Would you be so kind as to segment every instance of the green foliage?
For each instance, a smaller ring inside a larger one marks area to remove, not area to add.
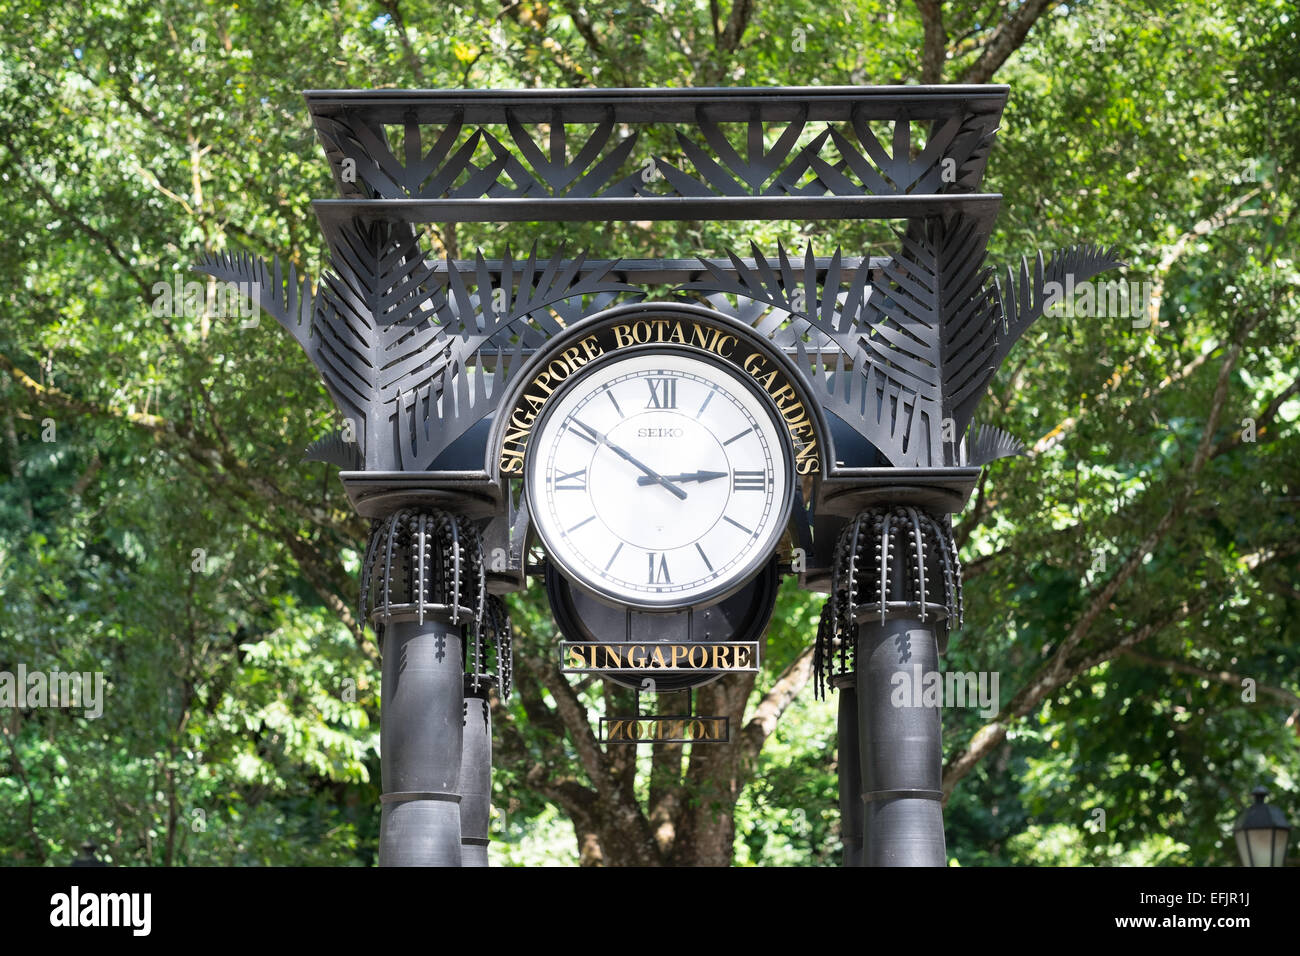
[[[67,709],[0,709],[0,862],[64,864],[89,837],[114,864],[372,864],[378,824],[378,651],[351,615],[363,523],[354,517],[327,464],[301,461],[303,449],[342,424],[309,363],[281,329],[201,313],[155,315],[156,284],[190,280],[199,253],[247,250],[316,274],[322,246],[309,201],[333,190],[299,95],[304,88],[913,83],[920,76],[924,27],[913,4],[757,0],[734,42],[706,4],[383,4],[268,0],[236,5],[0,0],[0,195],[6,215],[0,272],[0,667],[103,672],[108,686],[102,718]],[[1046,317],[1029,330],[994,383],[980,417],[1026,441],[1030,455],[994,463],[958,527],[968,572],[966,629],[953,637],[946,668],[1000,673],[1003,737],[959,776],[946,814],[950,857],[961,864],[1229,864],[1231,821],[1255,782],[1266,782],[1293,821],[1300,818],[1297,497],[1299,493],[1296,170],[1300,168],[1300,54],[1294,6],[1282,0],[1131,5],[1102,0],[1051,7],[993,79],[1013,87],[985,187],[1005,194],[989,261],[1084,243],[1118,244],[1128,280],[1152,282],[1159,297],[1149,326],[1130,317]],[[839,856],[834,702],[814,703],[804,686],[740,784],[733,859],[740,864],[834,864]],[[534,784],[540,766],[583,788],[593,784],[550,691],[523,674],[520,693],[499,708],[494,860],[505,864],[573,862],[581,828]],[[604,245],[627,256],[711,255],[747,244],[877,255],[897,241],[887,230],[845,222],[796,226],[728,223],[467,226],[433,233],[444,248]],[[811,640],[821,599],[783,588],[750,709]],[[950,81],[976,65],[990,33],[977,5],[944,3]],[[521,655],[552,662],[555,627],[537,588],[511,599]],[[970,710],[945,713],[945,748],[954,765],[990,720]],[[589,681],[575,690],[592,719],[631,700]],[[646,754],[637,761],[636,799],[649,800],[652,770]],[[1032,688],[1057,659],[1066,673],[1036,697]]]

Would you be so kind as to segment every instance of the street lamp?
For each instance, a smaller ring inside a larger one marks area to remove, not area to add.
[[[1252,791],[1256,801],[1239,817],[1234,828],[1236,843],[1243,865],[1250,867],[1283,867],[1287,850],[1290,826],[1281,810],[1264,802],[1268,792],[1262,785]]]
[[[69,865],[73,867],[106,867],[110,865],[96,857],[98,846],[94,841],[87,839],[81,845],[81,855],[75,858]]]

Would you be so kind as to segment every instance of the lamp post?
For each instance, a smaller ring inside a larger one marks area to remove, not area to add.
[[[1253,790],[1254,802],[1238,819],[1234,828],[1234,837],[1244,867],[1280,867],[1284,865],[1288,844],[1290,825],[1280,809],[1265,802],[1267,791],[1262,785]]]
[[[73,867],[106,867],[110,865],[97,858],[98,844],[88,839],[81,844],[81,854],[72,861],[69,865]]]

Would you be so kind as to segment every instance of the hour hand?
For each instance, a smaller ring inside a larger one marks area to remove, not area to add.
[[[665,478],[641,462],[624,449],[608,440],[608,436],[596,429],[574,418],[574,423],[588,433],[594,441],[607,447],[620,457],[632,464],[644,473],[643,477],[647,479],[646,484],[659,484],[678,498],[683,500],[687,499],[687,493],[669,480]]]
[[[692,473],[685,473],[663,476],[666,480],[676,482],[687,482],[691,481],[704,482],[726,477],[727,472],[713,471],[697,471]],[[638,485],[644,485],[656,483],[654,479],[644,475],[637,478]]]

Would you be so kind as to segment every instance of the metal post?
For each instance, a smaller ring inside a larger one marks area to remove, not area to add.
[[[835,681],[839,697],[838,722],[838,750],[841,821],[841,834],[844,851],[843,867],[859,867],[863,865],[863,822],[862,781],[858,722],[858,703],[855,677],[849,676]]]
[[[464,662],[462,627],[427,617],[423,624],[413,620],[394,621],[385,626],[381,717],[382,801],[379,858],[380,866],[459,866],[461,862],[460,796],[456,793],[461,770]]]
[[[363,563],[361,605],[370,610],[382,643],[381,773],[383,786],[379,856],[380,866],[461,866],[460,782],[463,741],[466,625],[483,623],[486,597],[481,540],[473,525],[448,513],[435,510],[404,509],[374,524]]]
[[[946,866],[946,853],[942,813],[941,771],[942,767],[940,708],[917,706],[910,698],[899,703],[899,687],[918,691],[918,675],[938,673],[937,639],[933,627],[915,618],[892,618],[882,624],[871,620],[859,626],[857,651],[858,685],[862,690],[858,705],[863,811],[863,861],[866,866]],[[906,679],[895,684],[895,675],[906,671]]]
[[[946,866],[946,851],[942,815],[941,700],[926,702],[921,692],[928,674],[937,679],[940,648],[950,626],[959,626],[962,612],[960,569],[949,518],[910,504],[869,506],[844,528],[834,551],[831,599],[823,610],[814,656],[817,690],[822,694],[828,681],[840,694],[840,794],[846,866]],[[850,749],[856,738],[856,762]]]
[[[461,796],[460,813],[462,865],[468,867],[488,867],[489,828],[491,809],[491,766],[492,756],[490,707],[486,687],[475,693],[467,679],[465,688],[463,742],[459,782],[457,789]]]

